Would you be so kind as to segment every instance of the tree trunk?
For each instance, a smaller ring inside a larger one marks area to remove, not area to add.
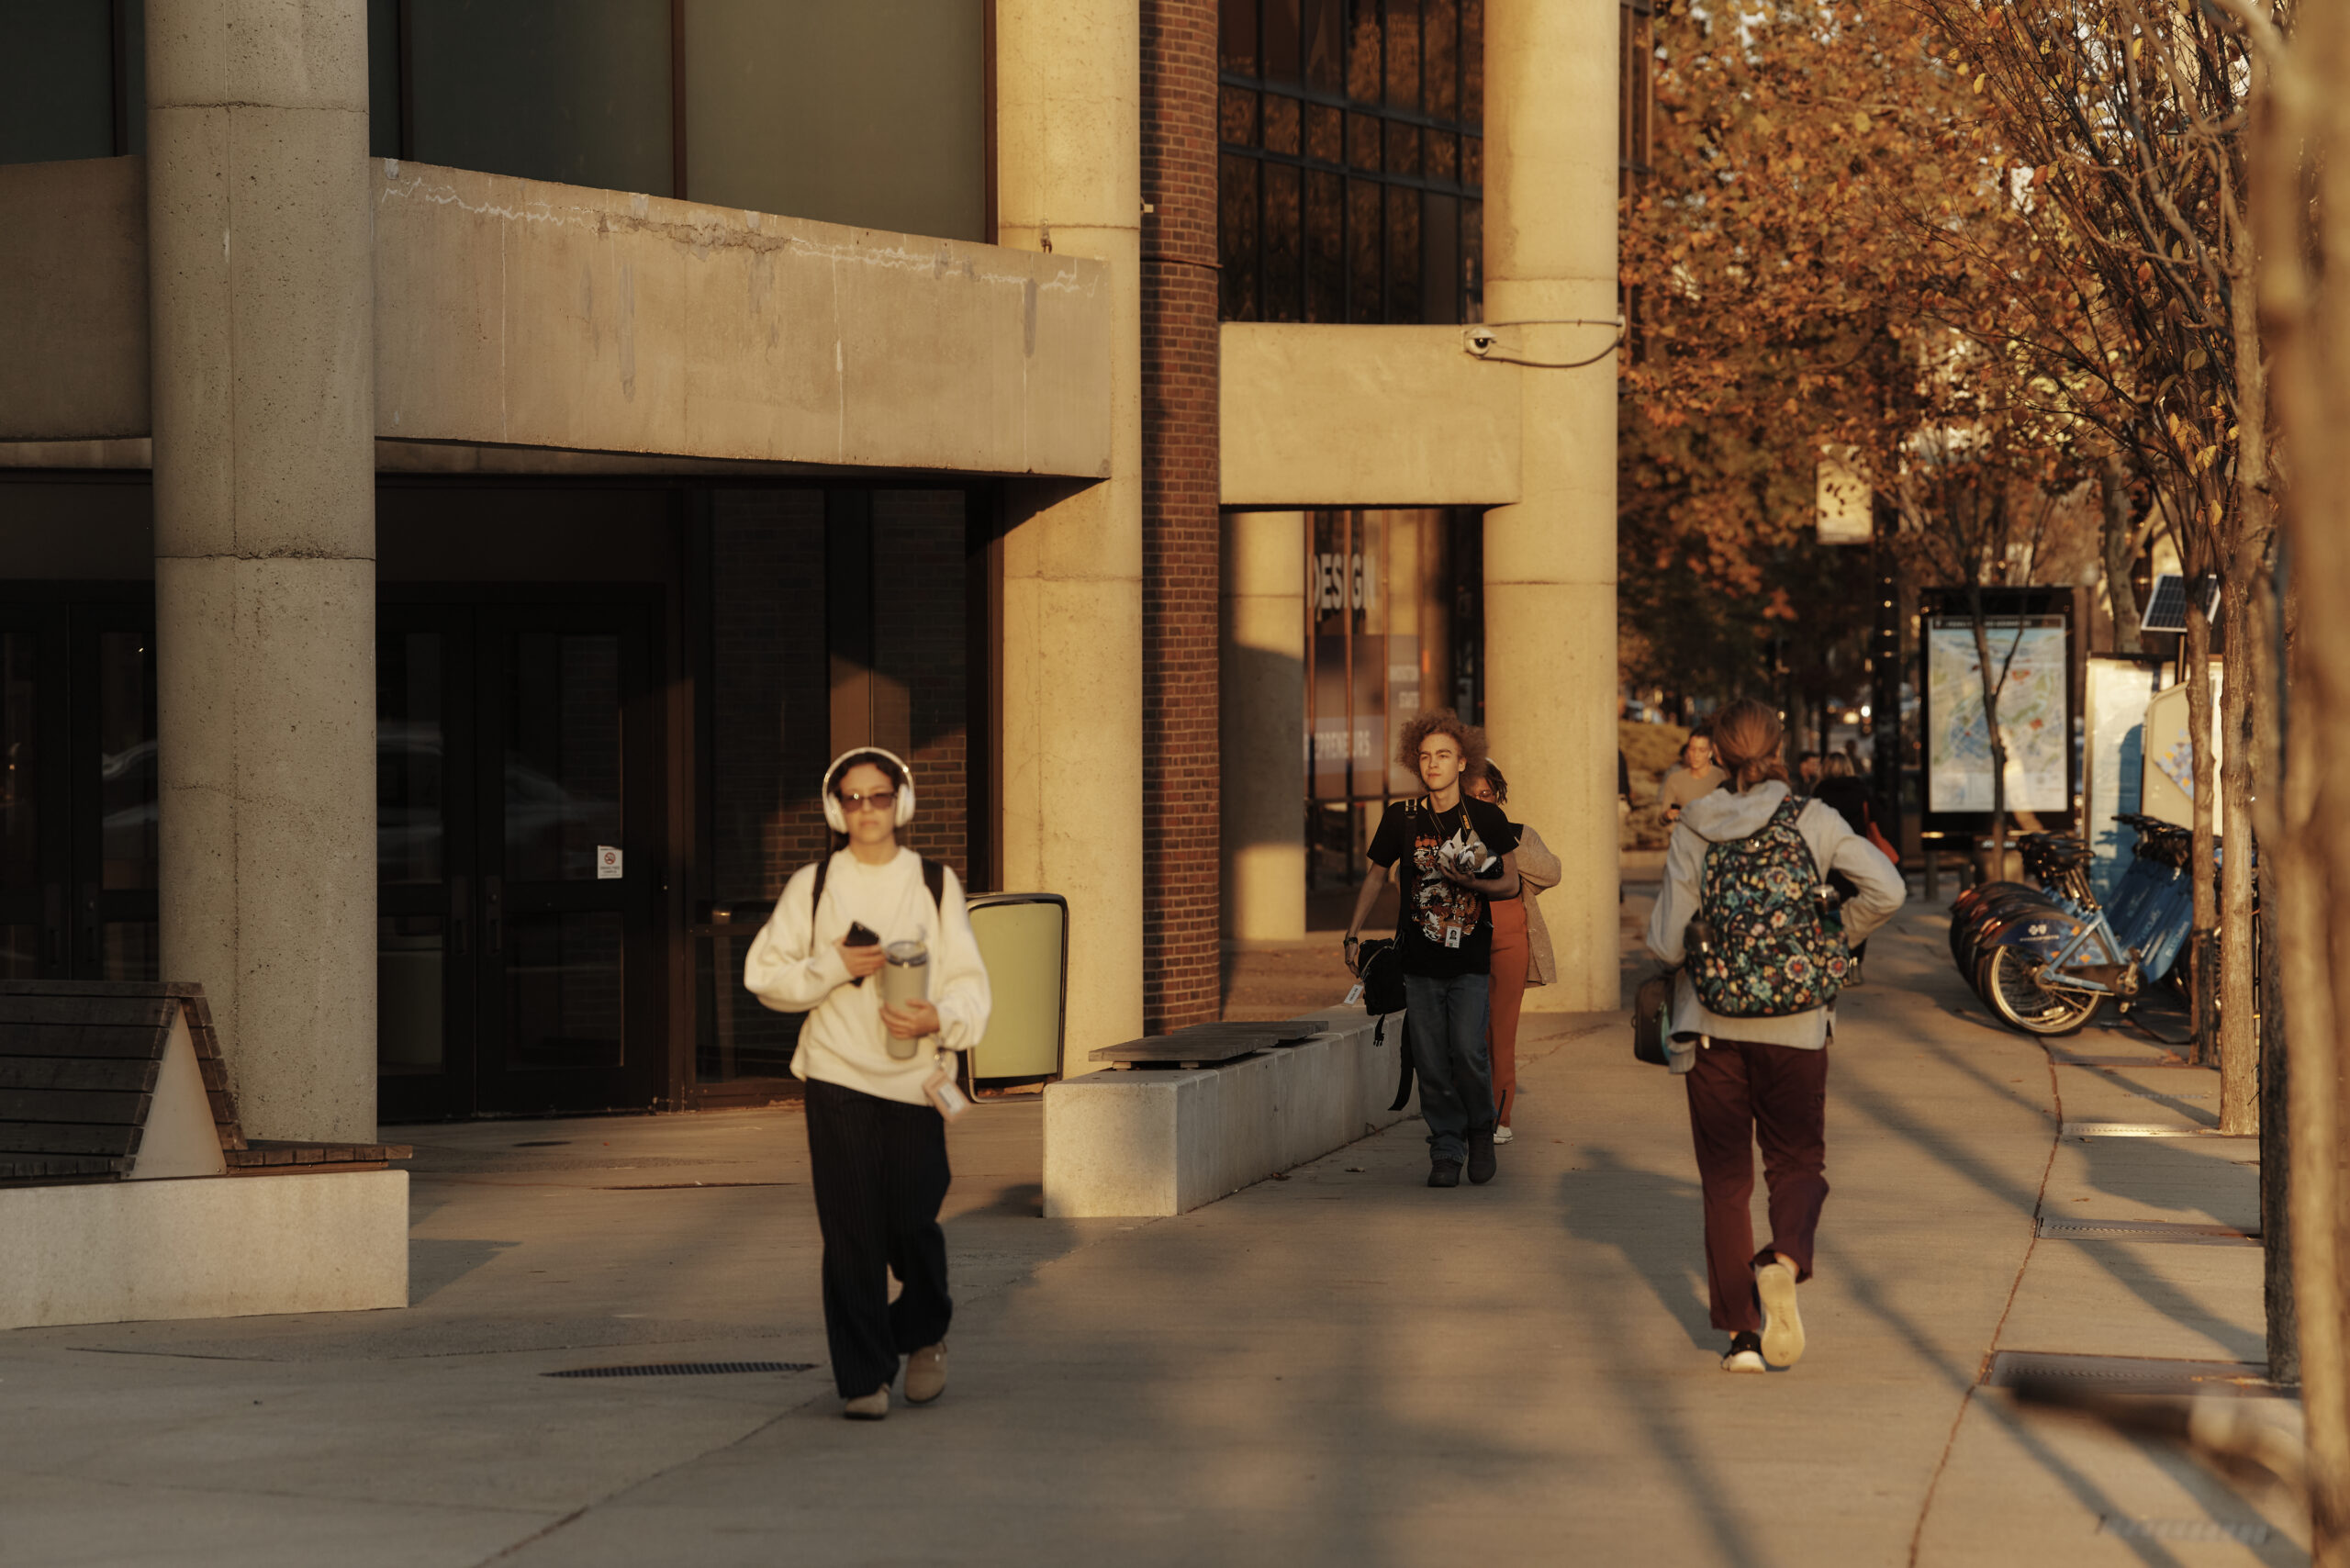
[[[1997,881],[2006,878],[2008,826],[2004,779],[2006,750],[1998,718],[1998,700],[2006,671],[2003,664],[1998,676],[1994,677],[1986,623],[1979,587],[1970,590],[1970,612],[1983,691],[1986,734],[1993,772],[1993,854],[1986,881]]]
[[[2215,1065],[2217,1041],[2214,975],[2217,893],[2214,868],[2216,782],[2211,752],[2214,719],[2210,680],[2210,631],[2190,573],[2182,678],[2188,686],[2189,740],[2192,753],[2193,817],[2189,870],[2192,894],[2192,931],[2187,946],[2193,1036],[2190,1058],[2201,1065]]]
[[[2294,1271],[2289,1102],[2290,1064],[2283,934],[2280,929],[2278,854],[2273,847],[2261,857],[2266,895],[2256,923],[2261,1012],[2259,1023],[2259,1144],[2265,1305],[2270,1377],[2278,1383],[2298,1382],[2301,1376]],[[2272,565],[2254,581],[2245,661],[2251,677],[2252,746],[2255,776],[2267,783],[2252,802],[2251,822],[2257,844],[2279,846],[2286,839],[2283,676],[2291,655],[2294,602],[2285,591],[2281,574]]]
[[[2217,1045],[2221,1075],[2220,1129],[2223,1135],[2251,1135],[2259,1130],[2261,1043],[2257,1019],[2253,932],[2255,837],[2252,812],[2254,754],[2248,716],[2256,699],[2248,580],[2232,579],[2225,589],[2222,609],[2229,672],[2221,695],[2221,796],[2227,835],[2221,848]]]
[[[2107,454],[2103,467],[2103,493],[2102,554],[2109,610],[2113,623],[2113,652],[2133,657],[2141,654],[2140,613],[2131,588],[2133,535],[2128,462],[2118,448]]]

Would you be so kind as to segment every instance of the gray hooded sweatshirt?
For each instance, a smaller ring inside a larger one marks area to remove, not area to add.
[[[1648,948],[1668,965],[1682,966],[1685,928],[1700,909],[1705,854],[1710,845],[1744,838],[1762,829],[1790,791],[1786,783],[1770,779],[1740,793],[1723,788],[1688,802],[1669,843],[1663,884],[1645,935]],[[1841,906],[1846,942],[1862,943],[1899,909],[1907,896],[1901,873],[1867,839],[1854,833],[1838,811],[1814,799],[1804,806],[1796,822],[1825,879],[1828,870],[1841,871],[1857,886],[1857,893]],[[1814,1050],[1824,1046],[1832,1030],[1832,1007],[1775,1018],[1729,1018],[1714,1014],[1701,1005],[1684,967],[1676,980],[1672,1013],[1673,1035],[1774,1044]]]

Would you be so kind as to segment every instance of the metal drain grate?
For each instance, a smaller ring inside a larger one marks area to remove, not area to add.
[[[2143,1124],[2095,1121],[2067,1121],[2061,1124],[2060,1137],[2127,1137],[2148,1138],[2220,1137],[2215,1127],[2168,1124]]]
[[[776,1372],[793,1373],[814,1370],[815,1363],[757,1361],[664,1363],[623,1366],[601,1366],[558,1370],[540,1374],[546,1377],[565,1379],[705,1375]]]
[[[2228,1226],[2186,1222],[2044,1218],[2039,1222],[2036,1233],[2040,1238],[2081,1240],[2121,1240],[2150,1243],[2233,1246],[2259,1245],[2259,1237]]]
[[[2092,1388],[2105,1394],[2143,1395],[2190,1395],[2206,1394],[2270,1397],[2281,1392],[2267,1381],[2265,1363],[2007,1351],[1994,1354],[1985,1383],[1987,1387],[2010,1388],[2027,1381],[2044,1381]]]
[[[2272,1532],[2268,1525],[2254,1522],[2232,1523],[2208,1519],[2154,1519],[2109,1515],[2100,1519],[2100,1532],[2125,1539],[2191,1541],[2232,1541],[2248,1545],[2265,1544]]]

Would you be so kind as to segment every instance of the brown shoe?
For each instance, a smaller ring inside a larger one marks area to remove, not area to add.
[[[847,1400],[845,1405],[844,1415],[846,1418],[856,1420],[878,1421],[886,1417],[890,1410],[890,1393],[887,1385],[870,1394]]]
[[[946,1351],[943,1340],[935,1344],[916,1350],[909,1355],[905,1375],[904,1396],[909,1405],[925,1405],[937,1399],[943,1392],[946,1383]]]

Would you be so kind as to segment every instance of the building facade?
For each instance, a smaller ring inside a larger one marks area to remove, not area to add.
[[[1614,1006],[1613,466],[1617,11],[1613,0],[929,0],[786,7],[741,0],[64,0],[6,13],[0,72],[0,974],[202,980],[257,1137],[365,1137],[379,1120],[727,1103],[783,1090],[793,1036],[738,988],[742,948],[789,874],[825,847],[815,780],[836,751],[869,742],[907,755],[922,780],[914,842],[982,888],[1059,892],[1071,911],[1066,1070],[1095,1046],[1217,1015],[1227,946],[1305,935],[1311,889],[1347,881],[1378,801],[1412,785],[1384,762],[1393,722],[1437,701],[1483,714],[1521,805],[1571,867],[1545,910],[1575,951],[1555,1004]]]

